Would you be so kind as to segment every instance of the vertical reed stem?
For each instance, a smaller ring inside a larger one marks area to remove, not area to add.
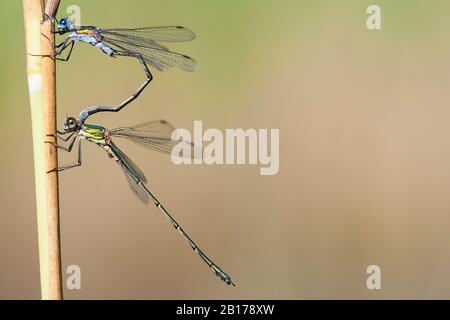
[[[27,54],[40,55],[54,55],[54,47],[53,20],[44,15],[44,0],[23,0],[27,55],[27,69],[32,123],[36,197],[38,230],[41,291],[41,298],[47,300],[58,300],[63,298],[62,289],[61,255],[60,246],[58,176],[56,172],[48,173],[46,172],[57,167],[57,152],[51,144],[46,144],[45,141],[50,141],[54,138],[46,136],[55,134],[56,126],[56,67],[55,60],[50,57],[34,57]],[[48,0],[45,13],[51,17],[55,16],[60,0]]]

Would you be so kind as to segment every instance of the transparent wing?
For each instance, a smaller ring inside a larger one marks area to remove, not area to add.
[[[156,136],[165,137],[170,137],[172,133],[176,128],[165,120],[152,120],[154,121],[150,121],[139,124],[133,126],[128,128],[128,129],[132,129],[134,131],[142,131],[150,134],[150,133]]]
[[[128,181],[129,185],[131,189],[136,195],[143,203],[148,204],[150,200],[149,196],[145,193],[145,192],[136,182],[132,176],[131,177],[129,173],[124,167],[124,173]]]
[[[124,173],[128,181],[129,185],[132,190],[142,202],[148,204],[150,199],[148,195],[145,192],[137,183],[141,181],[146,184],[147,180],[144,174],[133,161],[120,150],[115,144],[111,143],[111,146],[116,154],[121,160]]]
[[[144,44],[149,41],[176,42],[181,42],[190,41],[195,39],[195,34],[190,30],[186,28],[179,26],[160,26],[156,27],[150,27],[129,29],[121,28],[115,28],[99,29],[101,34],[106,37],[113,37],[124,40],[130,40],[139,43]]]
[[[183,158],[192,158],[197,154],[202,154],[194,151],[199,148],[189,141],[172,140],[171,137],[172,133],[175,129],[174,127],[164,120],[158,120],[140,124],[130,127],[122,127],[110,130],[110,136],[115,137],[124,138],[150,150],[161,152],[167,154],[171,154],[174,147],[178,145],[185,150],[189,150],[189,154],[177,155]]]
[[[145,46],[131,43],[125,40],[105,38],[103,41],[117,50],[141,54],[146,62],[159,70],[163,70],[166,67],[177,67],[186,71],[194,71],[196,66],[196,61],[190,57],[182,54],[170,51],[163,46],[155,42],[150,42]]]
[[[115,144],[111,143],[112,148],[113,148],[115,153],[117,154],[119,158],[123,160],[124,164],[129,167],[130,170],[136,178],[140,180],[140,181],[147,182],[147,180],[144,174],[135,163],[120,150]]]

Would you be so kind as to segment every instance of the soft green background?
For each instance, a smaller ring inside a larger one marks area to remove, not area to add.
[[[192,252],[153,206],[144,207],[129,190],[121,171],[97,146],[84,144],[84,166],[60,175],[63,268],[76,263],[82,270],[82,291],[64,290],[67,299],[112,298],[254,299],[357,298],[450,298],[450,201],[450,125],[450,26],[448,21],[449,1],[376,1],[382,8],[382,31],[366,30],[366,8],[375,1],[201,0],[62,1],[60,17],[72,3],[81,6],[82,23],[108,27],[131,27],[180,24],[196,31],[197,39],[191,43],[175,44],[169,47],[197,58],[199,65],[195,74],[172,70],[155,74],[155,80],[137,101],[119,114],[95,116],[91,120],[111,128],[163,117],[179,127],[191,128],[194,120],[203,120],[205,128],[280,128],[280,173],[274,177],[260,176],[257,166],[174,166],[169,158],[123,142],[119,145],[140,165],[149,178],[150,186],[204,250],[233,276],[238,286],[231,289],[220,283]],[[3,1],[0,10],[0,28],[2,35],[0,86],[1,107],[0,112],[0,175],[0,298],[39,298],[39,285],[30,114],[27,91],[23,26],[21,1]],[[58,63],[58,107],[60,128],[66,114],[77,115],[86,105],[114,105],[126,97],[144,78],[139,65],[132,59],[111,59],[87,45],[77,44],[70,63]],[[382,267],[382,291],[366,290],[366,267],[374,263]],[[60,163],[72,162],[75,155],[60,155]]]

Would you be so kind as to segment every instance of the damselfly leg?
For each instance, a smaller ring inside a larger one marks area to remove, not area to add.
[[[56,50],[55,57],[57,60],[66,62],[69,61],[70,58],[73,51],[75,42],[73,40],[67,41],[70,39],[66,39],[66,40],[55,47],[58,48],[58,50]],[[65,58],[61,58],[60,56],[65,49],[67,48],[70,47],[69,52]]]
[[[62,140],[63,141],[67,142],[76,132],[61,132],[57,130],[57,134],[53,134],[47,135],[47,137],[51,137]]]
[[[64,62],[68,61],[68,58],[61,58],[54,54],[52,55],[40,55],[28,53],[28,55],[35,57],[48,58],[54,59],[60,61],[64,61]],[[70,58],[70,55],[69,56]]]
[[[47,172],[48,173],[55,172],[59,172],[77,167],[81,166],[82,164],[81,142],[82,138],[77,140],[77,137],[74,137],[68,146],[62,146],[57,143],[47,141],[45,142],[51,144],[54,146],[58,149],[59,149],[63,150],[67,152],[71,152],[76,141],[78,141],[77,154],[77,162],[73,164],[55,168]]]

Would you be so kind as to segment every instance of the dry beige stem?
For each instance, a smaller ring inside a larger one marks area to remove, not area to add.
[[[37,214],[39,246],[39,256],[41,291],[41,299],[62,299],[61,255],[60,250],[59,213],[58,176],[56,172],[50,173],[46,172],[57,167],[57,152],[51,144],[46,144],[45,141],[52,140],[46,135],[54,135],[56,128],[56,67],[55,60],[50,57],[31,56],[30,54],[37,55],[53,55],[54,47],[53,20],[46,17],[44,21],[44,2],[40,0],[23,0],[24,17],[26,38],[27,62],[27,68],[32,124]],[[47,16],[54,17],[59,5],[59,0],[48,0],[46,10]]]

